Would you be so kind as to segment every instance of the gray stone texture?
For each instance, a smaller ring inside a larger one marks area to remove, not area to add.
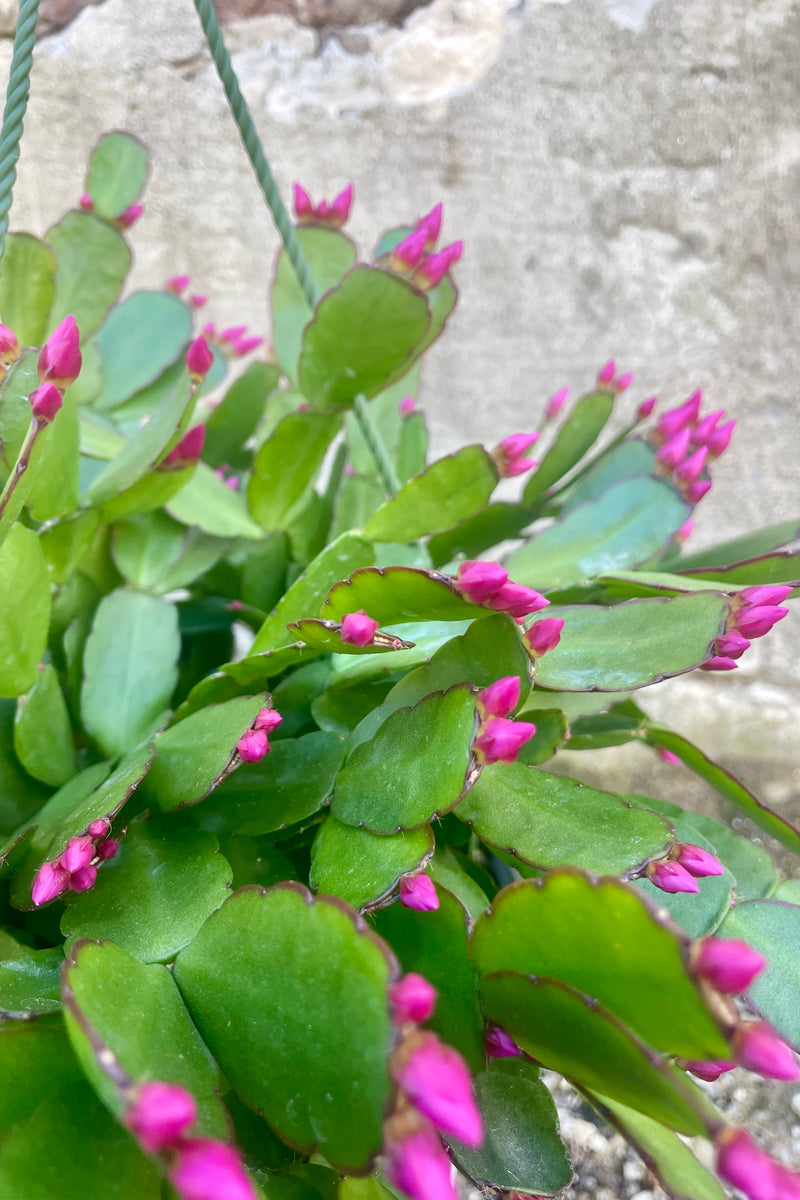
[[[317,196],[332,195],[352,177],[358,197],[352,232],[368,248],[382,228],[445,200],[447,238],[463,237],[467,253],[456,271],[462,300],[445,336],[430,355],[422,389],[437,451],[538,426],[545,396],[565,384],[580,392],[609,354],[636,373],[635,395],[619,402],[624,412],[653,391],[670,404],[702,385],[710,407],[725,407],[740,421],[732,449],[715,468],[715,489],[699,508],[697,546],[800,514],[798,491],[800,328],[798,323],[800,136],[800,5],[789,0],[577,0],[558,3],[495,0],[434,0],[397,29],[381,22],[324,37],[279,15],[233,21],[225,34],[269,156],[285,192],[297,177]],[[38,45],[12,226],[43,232],[79,194],[90,146],[109,127],[129,129],[149,144],[153,164],[145,215],[132,236],[138,257],[129,283],[151,285],[183,270],[210,296],[209,317],[266,328],[268,281],[277,241],[235,133],[189,1],[105,0]],[[642,703],[762,787],[777,804],[797,806],[800,782],[797,758],[800,621],[796,613],[752,649],[732,676],[686,677],[645,692]],[[595,759],[604,783],[651,786],[651,754],[606,752]]]

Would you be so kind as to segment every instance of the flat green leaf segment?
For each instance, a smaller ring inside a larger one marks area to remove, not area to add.
[[[138,591],[120,588],[104,597],[97,610],[84,654],[84,679],[81,691],[81,714],[86,729],[109,758],[133,748],[151,730],[156,719],[166,709],[177,681],[177,661],[180,649],[177,612],[173,604]]]
[[[95,339],[103,363],[103,387],[96,403],[102,409],[112,409],[153,381],[181,355],[192,335],[192,318],[189,310],[179,298],[169,293],[157,291],[142,291],[134,293],[114,309]]]
[[[476,512],[485,505],[497,485],[499,476],[493,460],[482,446],[468,446],[455,453],[439,460],[411,479],[376,511],[364,528],[365,537],[378,542],[405,542],[447,529]]]
[[[690,515],[691,508],[671,485],[655,478],[642,476],[618,481],[599,496],[575,508],[513,553],[507,564],[513,580],[543,591],[634,565],[649,558],[664,546]]]
[[[685,966],[685,942],[661,921],[634,888],[613,879],[595,879],[576,871],[558,870],[539,881],[522,882],[507,887],[495,900],[491,912],[478,920],[471,942],[471,956],[481,975],[507,970],[555,978],[597,999],[636,1034],[661,1051],[706,1060],[725,1057],[730,1051]],[[669,994],[669,1006],[662,1001]]]
[[[374,833],[388,834],[420,826],[454,807],[461,797],[470,760],[470,747],[475,725],[475,704],[473,688],[458,686],[445,693],[431,695],[412,708],[399,710],[389,717],[370,741],[358,745],[338,777],[332,808],[337,818],[347,824],[361,826]]]
[[[523,493],[523,501],[527,506],[537,502],[548,489],[576,465],[593,444],[609,419],[613,408],[614,396],[610,392],[602,391],[585,395],[576,404],[558,433],[552,446],[541,460],[538,468],[528,481]]]
[[[654,1054],[594,999],[561,982],[544,977],[525,976],[504,970],[481,979],[481,1000],[485,1014],[508,1031],[518,1044],[539,1062],[579,1084],[614,1098],[686,1135],[695,1136],[705,1133],[706,1126],[684,1082],[682,1073]]]
[[[80,1067],[72,1051],[63,1022],[58,1014],[33,1021],[19,1022],[4,1021],[0,1027],[0,1073],[4,1084],[0,1097],[0,1131],[4,1136],[10,1127],[18,1123],[24,1124],[42,1101],[52,1092],[77,1083],[82,1079]],[[0,1150],[0,1173],[5,1169],[4,1154]]]
[[[452,1146],[459,1167],[475,1182],[506,1190],[551,1194],[568,1185],[573,1175],[566,1150],[559,1136],[557,1111],[549,1089],[538,1080],[498,1071],[484,1071],[474,1078],[475,1095],[484,1123],[484,1143],[478,1150],[453,1142]]]
[[[81,335],[84,340],[99,329],[112,305],[117,301],[131,264],[131,253],[123,236],[103,219],[95,214],[72,211],[47,233],[47,240],[56,253],[56,292],[48,323],[48,333],[68,315],[74,315]]]
[[[53,1012],[60,1007],[60,968],[63,961],[63,954],[60,947],[36,950],[17,942],[7,933],[0,931],[0,1016],[21,1019],[37,1014]],[[0,1058],[3,1046],[0,1042]]]
[[[180,1084],[193,1094],[198,1104],[198,1121],[194,1129],[199,1135],[226,1138],[228,1128],[223,1106],[217,1095],[218,1073],[184,1005],[170,971],[162,965],[144,965],[110,941],[96,942],[78,941],[73,947],[63,975],[64,1016],[72,1046],[85,1072],[103,1102],[115,1116],[122,1116],[129,1102],[125,1085],[154,1079]]]
[[[721,936],[741,939],[763,954],[768,965],[756,978],[747,993],[748,1001],[771,1022],[783,1039],[797,1049],[800,1045],[800,1015],[797,998],[800,987],[800,963],[797,950],[800,939],[800,905],[765,899],[738,904],[728,914],[720,932]]]
[[[248,515],[241,497],[226,486],[205,463],[199,462],[194,472],[175,495],[167,499],[165,507],[169,514],[184,525],[196,528],[210,535],[221,537],[240,537],[255,539],[263,537],[263,531]]]
[[[390,894],[402,875],[421,870],[434,851],[434,836],[429,826],[391,836],[376,836],[362,829],[346,825],[331,815],[322,824],[313,844],[310,885],[314,891],[338,895],[355,908],[361,910]]]
[[[59,683],[57,674],[51,664],[42,664],[32,689],[18,701],[14,730],[14,749],[21,763],[33,777],[53,787],[58,787],[76,774],[75,754],[68,710]]]
[[[455,621],[477,617],[476,607],[470,604],[459,595],[446,577],[412,567],[367,567],[353,573],[350,577],[333,585],[319,614],[324,619],[341,620],[345,614],[363,609],[382,625],[387,625],[430,620]]]
[[[272,338],[276,354],[281,365],[291,380],[296,383],[298,365],[303,339],[303,331],[313,315],[306,303],[287,255],[283,249],[278,256],[271,297],[273,321]],[[357,258],[356,246],[343,232],[328,227],[311,226],[297,228],[296,233],[316,286],[318,294],[322,295],[338,284],[344,274],[355,265]]]
[[[699,592],[666,599],[633,600],[608,608],[587,605],[548,609],[546,616],[564,617],[565,624],[559,645],[539,660],[536,666],[536,683],[548,688],[567,691],[599,690],[606,691],[635,689],[693,669],[713,654],[713,641],[721,632],[728,613],[728,598],[717,592]]]
[[[15,697],[27,691],[36,681],[38,665],[44,652],[51,612],[50,586],[47,565],[39,540],[34,531],[16,523],[0,546],[0,655],[0,696]]]
[[[244,447],[263,415],[269,394],[277,387],[280,376],[277,366],[272,363],[255,362],[230,386],[223,399],[212,411],[205,422],[206,432],[203,450],[204,460],[216,469],[225,462],[236,470],[249,465],[251,454]]]
[[[297,412],[286,415],[259,449],[253,465],[253,470],[248,487],[248,504],[253,517],[266,530],[285,529],[293,510],[304,497],[308,486],[317,473],[330,443],[340,427],[340,416],[310,412]]]
[[[48,331],[48,318],[55,295],[55,280],[56,260],[50,248],[37,238],[27,234],[11,234],[6,237],[2,276],[0,278],[0,312],[4,324],[14,330],[21,346],[39,345],[44,341]]]
[[[90,161],[86,187],[96,209],[102,216],[112,219],[119,216],[138,199],[146,181],[148,169],[148,153],[143,144],[129,134],[115,132],[103,136],[93,151]]]
[[[681,570],[732,565],[767,553],[796,540],[800,535],[800,519],[794,518],[788,521],[782,522],[705,549],[693,554],[681,556],[679,565]]]
[[[619,875],[641,868],[650,859],[664,856],[673,843],[671,829],[664,818],[642,808],[632,807],[613,793],[598,791],[565,776],[551,774],[519,763],[486,766],[457,809],[458,816],[469,823],[484,843],[509,853],[529,865],[545,869],[565,865],[574,865],[599,874]]]
[[[386,948],[344,905],[313,897],[298,885],[279,885],[266,891],[250,887],[236,893],[209,919],[194,942],[177,959],[174,975],[199,1030],[239,1097],[263,1116],[279,1136],[308,1155],[318,1149],[337,1170],[363,1171],[382,1145],[381,1121],[391,1093],[386,1059],[393,1039],[385,988],[396,976],[396,967]]]
[[[300,389],[317,407],[345,407],[359,394],[371,397],[402,376],[411,365],[431,322],[426,297],[406,280],[383,269],[361,265],[349,270],[339,285],[321,298],[311,323],[305,328],[299,366]]]
[[[231,762],[237,742],[247,730],[268,698],[263,695],[237,697],[220,705],[212,705],[193,714],[160,734],[156,744],[156,757],[146,784],[146,795],[166,811],[198,803],[216,787]]]
[[[601,456],[593,467],[589,469],[569,488],[563,502],[561,511],[565,513],[589,500],[596,498],[608,488],[621,479],[640,475],[644,476],[653,474],[656,448],[647,442],[637,438],[628,438]]]
[[[60,927],[67,938],[108,938],[143,962],[167,961],[192,940],[208,916],[226,900],[232,879],[231,867],[220,854],[216,837],[173,821],[155,819],[134,821],[121,842],[117,857],[104,865],[93,889],[79,896],[69,896]]]

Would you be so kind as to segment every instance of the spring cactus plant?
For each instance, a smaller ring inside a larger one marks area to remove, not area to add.
[[[80,203],[43,237],[10,235],[0,278],[0,592],[2,898],[0,1195],[162,1197],[167,1182],[183,1200],[302,1196],[444,1200],[470,1179],[488,1195],[555,1195],[570,1183],[571,1169],[541,1068],[557,1073],[641,1151],[668,1191],[688,1197],[724,1195],[683,1137],[709,1139],[719,1177],[757,1200],[800,1195],[800,1177],[770,1160],[745,1130],[729,1126],[699,1084],[739,1065],[773,1079],[797,1079],[800,1007],[793,950],[800,935],[800,897],[763,851],[724,824],[649,796],[598,791],[558,771],[558,752],[640,742],[697,774],[790,851],[800,852],[800,832],[689,741],[647,717],[645,689],[689,670],[726,671],[782,617],[799,574],[795,520],[693,555],[683,547],[735,422],[704,411],[699,391],[652,419],[655,401],[630,402],[631,377],[609,362],[574,404],[563,388],[542,406],[539,432],[517,433],[428,462],[424,416],[415,403],[421,359],[454,310],[460,241],[440,249],[442,208],[385,233],[366,260],[344,231],[353,189],[316,204],[296,186],[296,238],[319,295],[310,309],[287,251],[279,253],[271,286],[271,351],[225,381],[230,364],[262,346],[246,329],[200,325],[205,300],[183,275],[121,299],[148,158],[134,138],[114,132],[96,147]],[[615,407],[630,415],[622,433],[597,447]],[[492,500],[500,479],[519,479],[517,500]]]

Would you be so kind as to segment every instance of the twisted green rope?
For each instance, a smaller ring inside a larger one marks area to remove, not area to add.
[[[317,300],[317,290],[309,267],[265,155],[226,48],[211,0],[194,0],[196,10],[235,122],[259,184],[272,216],[308,307],[313,311]],[[374,423],[364,396],[357,396],[354,402],[354,413],[388,495],[399,490],[400,483],[394,465]]]
[[[23,123],[30,91],[30,77],[38,16],[39,0],[21,0],[14,40],[11,64],[0,136],[0,266],[1,270],[14,184],[16,179],[16,165],[19,158]]]

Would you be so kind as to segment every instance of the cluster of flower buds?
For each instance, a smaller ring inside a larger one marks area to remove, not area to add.
[[[343,226],[349,218],[353,204],[354,192],[353,183],[348,183],[345,188],[330,201],[323,199],[315,206],[309,193],[296,181],[293,185],[293,199],[295,215],[301,223],[321,222],[337,227]]]
[[[143,214],[145,209],[144,204],[138,203],[129,206],[111,222],[120,230],[127,230],[137,223]],[[79,201],[79,208],[86,212],[93,212],[95,207],[93,199],[88,191],[84,191],[81,195]]]
[[[255,1191],[244,1169],[237,1148],[232,1144],[209,1139],[188,1137],[187,1133],[197,1118],[197,1106],[193,1096],[179,1085],[154,1081],[139,1087],[124,1116],[125,1123],[147,1153],[164,1155],[168,1158],[170,1182],[183,1200],[255,1200]]]
[[[763,636],[777,623],[788,615],[789,609],[782,606],[782,601],[788,598],[793,589],[790,585],[765,585],[743,588],[732,600],[725,632],[716,639],[714,645],[716,654],[702,665],[703,670],[726,671],[737,669],[737,661],[751,645],[751,640]]]
[[[231,491],[238,491],[240,481],[239,477],[227,463],[223,463],[214,471],[214,475],[228,487]]]
[[[190,277],[186,274],[169,277],[164,286],[164,290],[181,298],[190,286]],[[205,294],[197,293],[190,293],[186,298],[186,302],[191,308],[196,310],[205,306],[208,302],[208,298]]]
[[[472,747],[476,759],[480,764],[511,763],[515,761],[523,745],[536,734],[536,726],[529,722],[511,720],[507,717],[518,706],[520,695],[520,681],[518,676],[514,675],[499,679],[478,693],[476,704],[479,720],[478,728]]]
[[[694,844],[682,843],[675,843],[668,859],[650,862],[645,869],[645,874],[656,887],[668,893],[699,893],[698,878],[723,875],[725,869],[716,857]]]
[[[270,708],[262,708],[258,713],[252,725],[236,743],[236,751],[241,759],[246,762],[252,763],[260,761],[271,749],[268,739],[268,734],[277,728],[282,722],[282,716],[276,711]]]
[[[241,358],[261,346],[264,339],[258,336],[249,336],[247,332],[248,327],[244,324],[229,327],[218,331],[214,322],[209,322],[203,328],[202,333],[207,341],[217,346],[224,356]]]
[[[62,406],[64,390],[74,382],[81,370],[82,362],[80,347],[80,336],[74,316],[69,315],[59,324],[42,347],[38,361],[38,376],[41,384],[29,395],[33,416],[40,426],[50,423]]]
[[[740,1191],[751,1200],[800,1200],[800,1172],[790,1170],[777,1163],[755,1144],[746,1130],[736,1127],[726,1127],[715,1137],[716,1169],[720,1177]]]
[[[537,431],[530,434],[516,434],[505,438],[491,451],[491,455],[497,466],[501,478],[518,476],[536,467],[538,463],[534,460],[524,457],[527,451],[533,446],[540,436]]]
[[[389,267],[396,273],[410,277],[421,290],[427,291],[437,286],[463,254],[463,242],[459,240],[445,247],[437,253],[432,253],[441,231],[443,206],[440,202],[428,213],[417,221],[415,229],[398,243],[389,255]]]
[[[427,875],[423,873],[417,873],[400,878],[399,891],[400,903],[404,906],[419,911],[433,911],[438,909],[440,903],[433,880]]]
[[[634,378],[631,372],[619,374],[614,360],[610,358],[600,369],[597,375],[597,386],[599,390],[612,392],[618,394],[626,390],[631,384]]]
[[[519,620],[548,606],[550,602],[538,592],[531,588],[510,582],[508,572],[498,563],[476,560],[466,560],[459,565],[455,581],[456,588],[469,602],[509,614]]]
[[[734,419],[720,424],[725,416],[724,408],[701,417],[702,392],[698,389],[682,404],[664,413],[656,423],[653,440],[660,444],[655,460],[661,470],[672,477],[686,499],[695,504],[710,491],[713,482],[707,476],[708,465],[728,448],[736,423]]]
[[[96,882],[98,864],[115,857],[118,851],[119,843],[117,839],[109,838],[110,822],[104,818],[98,818],[90,823],[85,833],[71,838],[62,854],[56,860],[43,863],[35,876],[32,887],[32,902],[37,907],[49,902],[66,891],[81,893],[92,888]]]
[[[175,444],[159,465],[159,469],[168,471],[179,470],[195,465],[200,458],[205,440],[205,426],[201,424],[193,427]]]

